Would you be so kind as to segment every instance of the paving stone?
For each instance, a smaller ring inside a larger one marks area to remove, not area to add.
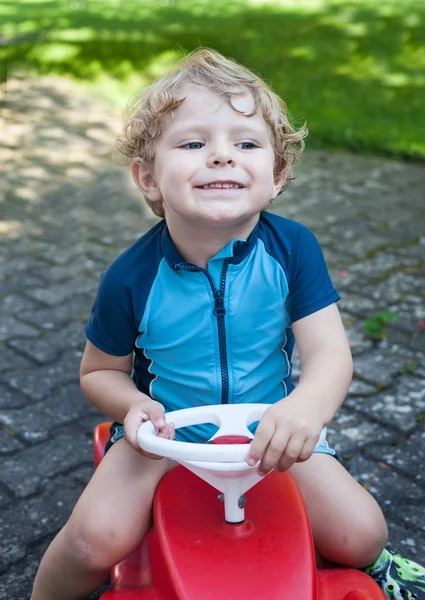
[[[420,260],[417,258],[413,258],[396,256],[387,252],[378,252],[374,257],[355,264],[350,267],[350,274],[354,277],[362,277],[360,278],[373,281],[377,281],[390,275],[394,269],[398,269],[402,271],[407,267],[416,267],[420,264]]]
[[[53,307],[58,304],[69,301],[72,297],[83,294],[89,294],[94,292],[98,286],[94,279],[81,277],[79,278],[70,280],[66,285],[62,282],[61,284],[50,286],[46,288],[32,289],[27,291],[27,293],[30,297],[43,302],[49,306]]]
[[[13,390],[6,386],[0,383],[0,409],[5,407],[10,408],[15,408],[22,407],[28,404],[29,400],[27,397],[18,390]]]
[[[373,384],[386,387],[392,384],[400,372],[400,361],[398,356],[392,356],[388,351],[384,353],[378,350],[375,350],[354,358],[354,371],[357,376]]]
[[[357,287],[361,287],[365,282],[358,277],[351,273],[351,271],[347,268],[339,268],[337,269],[330,267],[329,272],[332,282],[335,288],[339,295],[343,298],[348,294],[351,289],[357,289]]]
[[[394,471],[386,464],[380,460],[376,461],[357,453],[350,459],[344,461],[344,464],[353,477],[375,497],[387,517],[392,521],[398,521],[399,517],[398,514],[403,507],[408,506],[422,506],[425,498],[425,489],[419,486],[408,478]]]
[[[20,352],[20,348],[18,347],[16,352],[7,346],[3,343],[0,343],[0,356],[1,354],[0,371],[2,373],[18,369],[21,370],[31,368],[34,366],[34,362],[31,361],[24,357]],[[32,340],[34,338],[27,338]],[[28,343],[27,339],[25,343]]]
[[[70,239],[72,243],[69,247],[61,248],[54,248],[53,252],[50,244],[44,251],[40,252],[40,256],[45,259],[46,263],[51,263],[57,266],[68,266],[73,264],[77,258],[84,260],[88,257],[93,258],[99,261],[103,264],[107,264],[117,257],[120,252],[120,248],[108,250],[105,250],[104,245],[90,241],[80,241],[76,244]]]
[[[41,255],[44,252],[51,252],[51,243],[45,240],[39,238],[23,236],[14,241],[13,247],[11,247],[8,258],[17,256],[27,261],[30,255],[38,266]]]
[[[425,378],[425,353],[411,348],[392,343],[388,340],[384,340],[382,343],[382,347],[385,352],[390,352],[390,355],[397,360],[400,366],[400,374],[410,373],[415,376]]]
[[[410,340],[416,340],[422,336],[423,332],[423,327],[422,323],[425,322],[425,309],[421,304],[414,307],[405,303],[401,303],[396,305],[387,305],[388,311],[398,315],[398,320],[395,322],[390,324],[389,329],[389,335],[391,335],[391,329],[403,329],[411,334]]]
[[[0,577],[0,596],[1,600],[25,600],[31,592],[32,586],[41,558],[47,549],[48,544],[51,540],[50,539],[32,548],[27,554],[24,567],[21,563],[16,563],[10,566]],[[89,596],[88,600],[98,600],[102,594],[110,587],[105,585],[97,592]]]
[[[75,320],[83,324],[86,323],[91,313],[91,309],[94,301],[94,294],[91,296],[77,296],[65,303],[55,306],[53,310],[49,308],[40,309],[35,311],[31,310],[25,310],[21,312],[21,318],[26,321],[41,329],[48,330],[58,329],[72,320]]]
[[[362,317],[363,319],[384,310],[386,305],[380,298],[365,297],[351,290],[351,288],[344,291],[342,298],[339,303],[339,309]],[[361,289],[365,292],[365,287]]]
[[[419,483],[425,484],[425,475],[423,467],[425,463],[425,431],[416,431],[410,435],[408,439],[401,439],[392,443],[389,445],[385,444],[377,448],[372,447],[368,449],[368,455],[376,459],[381,460],[394,469],[404,474]],[[425,520],[422,519],[424,529],[425,531]]]
[[[23,289],[27,293],[34,289],[40,288],[47,283],[31,272],[30,273],[24,272],[26,273],[16,274],[7,278],[2,285],[3,293],[12,294],[19,294]]]
[[[66,349],[83,349],[86,341],[83,324],[78,322],[73,322],[61,329],[57,330],[53,333],[49,332],[43,332],[39,337],[31,339],[23,345],[21,339],[10,339],[8,345],[23,353],[30,358],[41,363],[47,363],[57,359],[60,354]]]
[[[7,506],[11,505],[14,501],[14,497],[11,491],[5,486],[0,483],[0,509]]]
[[[99,424],[105,422],[110,422],[113,420],[109,417],[107,417],[92,407],[91,412],[85,415],[77,421],[79,427],[81,432],[86,434],[90,439],[92,439],[95,427]]]
[[[416,298],[423,298],[423,281],[415,275],[402,272],[394,272],[385,280],[372,284],[368,284],[359,289],[357,293],[379,301],[384,301],[386,305],[404,301],[416,304]],[[398,257],[394,257],[396,266]]]
[[[7,277],[11,275],[27,273],[33,270],[37,266],[38,262],[37,258],[33,257],[27,252],[23,254],[17,256],[18,252],[14,252],[13,254],[6,257],[0,262],[1,268],[0,273]]]
[[[384,312],[392,313],[397,320],[388,323],[388,328],[386,335],[391,335],[393,329],[399,329],[404,330],[416,336],[421,333],[421,322],[425,320],[425,309],[420,298],[417,297],[418,302],[416,305],[403,302],[397,303],[389,303],[377,305],[372,309],[362,314],[366,315],[362,322],[362,325],[367,318],[373,317],[379,313]],[[359,334],[362,334],[363,325],[358,328]],[[359,308],[355,311],[359,315]],[[350,328],[347,328],[347,334]],[[353,307],[352,303],[349,307]]]
[[[40,560],[31,553],[24,553],[23,560],[8,567],[6,571],[0,576],[0,598],[6,600],[12,599],[21,600],[25,600],[31,592],[33,583]]]
[[[421,565],[425,564],[425,548],[423,542],[424,536],[423,532],[413,527],[411,528],[403,527],[399,521],[395,522],[389,519],[388,523],[389,535],[389,546],[406,558],[417,562]],[[411,523],[408,520],[401,517],[400,521],[405,521],[407,525]],[[407,509],[403,508],[403,512]]]
[[[349,341],[352,354],[354,356],[365,353],[367,351],[373,349],[373,342],[365,338],[363,328],[363,323],[359,320],[341,310],[341,315],[345,330]]]
[[[39,335],[40,331],[36,329],[20,322],[14,318],[8,315],[0,316],[0,341],[4,341],[12,338],[13,337],[23,337],[27,338]]]
[[[390,325],[392,327],[401,328],[419,334],[420,332],[420,324],[425,318],[425,308],[423,296],[418,288],[423,282],[423,277],[416,278],[416,287],[413,291],[402,293],[402,287],[398,283],[409,276],[397,273],[391,279],[376,287],[368,288],[368,286],[363,287],[361,293],[376,295],[380,300],[380,305],[370,312],[369,317],[384,310],[398,316],[398,320]]]
[[[395,326],[393,327],[389,327],[385,337],[390,346],[395,346],[408,347],[412,350],[425,354],[425,331],[423,331],[422,327],[418,327],[418,330],[414,332],[413,331],[407,332]]]
[[[398,429],[403,432],[413,431],[417,425],[417,420],[425,417],[425,380],[408,375],[403,375],[394,385],[391,389],[370,397],[347,397],[345,404],[349,407],[353,408],[374,419],[381,424],[387,424]]]
[[[377,361],[377,365],[381,362],[386,363],[385,371],[382,375],[380,382],[376,382],[377,385],[385,386],[396,380],[399,375],[407,373],[411,373],[419,377],[425,377],[425,353],[408,346],[409,342],[409,336],[403,333],[391,331],[387,333],[387,338],[381,342],[374,344],[374,351],[371,353],[366,353],[361,358],[355,357],[355,370],[359,377],[368,377],[373,367],[367,368],[367,362],[372,354],[371,365],[379,353],[382,357],[382,361]],[[382,370],[382,365],[378,367]],[[387,366],[391,363],[391,367]]]
[[[1,478],[2,482],[10,488],[18,498],[23,498],[29,496],[39,491],[43,479],[50,478],[63,474],[85,462],[92,463],[93,457],[93,448],[92,439],[80,431],[79,427],[72,425],[68,425],[63,429],[57,429],[54,436],[47,441],[22,450],[18,455],[5,457],[3,461]]]
[[[0,518],[0,533],[3,544],[3,552],[0,548],[0,568],[4,568],[25,556],[28,544],[36,542],[47,535],[55,533],[63,526],[70,515],[73,506],[83,491],[83,485],[78,482],[58,477],[55,482],[51,481],[45,483],[41,492],[38,496],[19,503],[15,506],[5,509]]]
[[[418,258],[425,261],[425,236],[420,236],[415,242],[410,245],[401,246],[395,249],[395,253],[403,257]]]
[[[378,387],[355,378],[353,378],[349,388],[347,396],[354,398],[360,396],[364,396],[368,397],[374,395],[378,392]]]
[[[79,368],[83,351],[66,351],[54,365],[45,365],[25,371],[21,373],[13,373],[3,377],[4,381],[11,387],[20,391],[33,400],[39,400],[49,393],[60,381],[63,384],[75,382],[79,380]]]
[[[0,303],[1,313],[4,314],[6,313],[20,316],[23,311],[32,312],[40,308],[40,303],[26,297],[22,294],[17,293],[15,294],[10,294],[6,295],[1,298]],[[27,319],[23,319],[24,321]]]
[[[23,448],[23,444],[18,440],[14,437],[14,433],[13,429],[7,427],[5,428],[0,426],[0,455],[5,454],[11,453]],[[0,424],[1,422],[1,411],[0,414]]]
[[[376,422],[367,420],[362,416],[348,410],[342,407],[338,412],[329,426],[327,439],[331,446],[337,451],[339,455],[345,455],[357,451],[362,448],[375,444],[378,439],[380,443],[389,443],[398,438],[398,434],[384,428]]]
[[[31,257],[27,254],[19,256],[12,256],[4,257],[0,262],[0,275],[7,278],[8,277],[15,274],[21,274],[29,271],[33,269],[37,266],[37,260]]]
[[[362,232],[361,231],[357,237],[352,231],[351,236],[347,238],[344,226],[344,221],[343,219],[338,228],[334,228],[334,231],[329,232],[332,236],[333,243],[335,243],[335,239],[342,238],[347,240],[347,247],[344,248],[345,252],[349,252],[353,258],[352,264],[353,264],[373,253],[383,244],[387,243],[387,237],[382,234],[372,233],[370,229]],[[362,224],[364,225],[364,220]]]
[[[68,248],[62,248],[60,249],[51,245],[46,245],[44,249],[40,248],[38,251],[40,259],[42,259],[48,263],[55,265],[66,265],[72,262],[74,257],[70,255],[70,252]]]
[[[84,398],[78,383],[64,386],[60,386],[51,391],[48,396],[41,401],[28,406],[25,410],[19,409],[0,409],[0,422],[29,442],[38,442],[47,439],[51,430],[55,427],[71,422],[82,416],[86,416],[96,409]]]
[[[298,382],[301,372],[301,367],[299,355],[297,346],[295,344],[292,357],[292,380],[296,383]]]
[[[86,487],[92,477],[94,473],[94,467],[89,465],[83,465],[72,472],[72,478],[77,480],[81,484]]]
[[[37,274],[52,283],[58,283],[78,277],[83,277],[92,276],[94,277],[105,269],[106,264],[92,258],[85,258],[76,260],[76,261],[66,266],[62,265],[58,266],[54,265],[42,264],[38,265],[36,269]]]
[[[38,567],[39,563],[47,548],[52,538],[49,538],[41,543],[32,546],[30,551],[27,552],[24,563],[20,562],[10,565],[0,576],[0,596],[1,600],[25,600],[31,592],[33,583]],[[88,600],[98,600],[102,594],[110,587],[105,585],[97,592],[89,596]]]
[[[412,506],[404,505],[402,510],[397,511],[397,522],[392,527],[395,529],[400,527],[399,523],[401,522],[405,527],[403,530],[404,535],[400,536],[399,551],[404,554],[403,546],[415,551],[422,549],[423,544],[422,540],[425,532],[425,523],[420,510],[421,506],[420,503],[416,503]],[[411,555],[412,560],[423,561],[423,559],[415,558],[415,554]],[[407,541],[414,533],[414,543]],[[392,538],[392,544],[394,544],[394,540]]]

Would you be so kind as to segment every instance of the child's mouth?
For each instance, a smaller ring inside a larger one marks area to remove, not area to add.
[[[199,186],[197,186],[198,189],[211,190],[217,190],[217,189],[221,190],[226,189],[224,190],[233,189],[243,189],[244,187],[242,184],[230,182],[228,183],[225,182],[221,183],[216,182],[218,183],[212,183]]]

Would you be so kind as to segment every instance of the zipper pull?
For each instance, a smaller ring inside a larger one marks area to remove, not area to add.
[[[215,308],[213,314],[216,316],[223,316],[227,313],[224,307],[224,303],[223,298],[220,291],[217,291],[214,296],[215,300]]]

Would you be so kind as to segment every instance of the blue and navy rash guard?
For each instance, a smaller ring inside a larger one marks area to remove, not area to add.
[[[292,323],[338,300],[339,296],[332,285],[321,249],[314,235],[303,225],[269,213],[262,213],[258,223],[247,240],[233,240],[209,261],[207,270],[186,262],[174,246],[164,219],[115,260],[102,276],[91,316],[86,327],[87,338],[103,352],[116,356],[124,356],[134,352],[133,378],[139,390],[162,403],[166,412],[193,406],[223,403],[274,403],[288,395],[294,388],[291,378],[291,357],[294,345]],[[212,426],[202,425],[180,430],[175,438],[193,441],[207,440],[215,430]]]

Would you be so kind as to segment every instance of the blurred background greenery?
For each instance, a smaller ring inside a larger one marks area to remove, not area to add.
[[[102,96],[122,111],[128,97],[163,73],[171,61],[200,45],[214,48],[259,73],[287,103],[297,124],[306,121],[310,131],[309,147],[344,149],[414,158],[425,158],[424,83],[425,79],[425,0],[2,0],[0,7],[0,79],[4,81],[18,72],[41,74],[55,73],[76,79],[93,94]]]

